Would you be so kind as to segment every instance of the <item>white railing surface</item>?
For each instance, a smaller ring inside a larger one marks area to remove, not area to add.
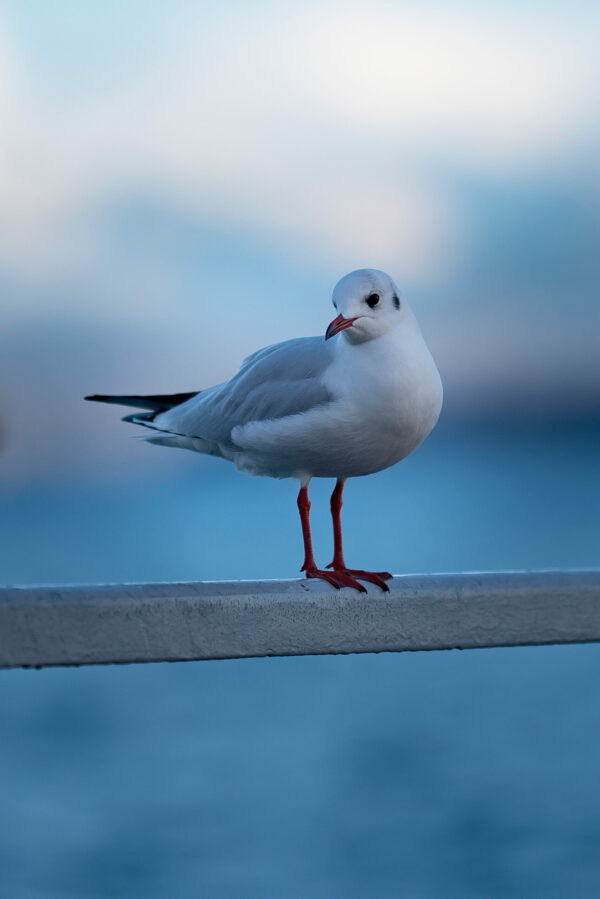
[[[600,641],[600,571],[472,573],[393,577],[388,594],[371,585],[367,595],[352,589],[337,590],[320,581],[251,581],[51,587],[0,587],[0,667],[66,665],[222,659],[250,657],[466,648]]]

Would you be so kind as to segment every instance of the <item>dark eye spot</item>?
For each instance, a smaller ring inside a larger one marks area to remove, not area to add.
[[[366,298],[366,302],[370,308],[375,308],[379,302],[380,298],[379,294],[373,293]]]
[[[400,302],[399,298],[395,293],[393,297],[393,302],[396,309],[399,310],[400,308]]]

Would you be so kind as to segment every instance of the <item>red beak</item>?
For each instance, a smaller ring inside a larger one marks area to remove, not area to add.
[[[326,331],[325,338],[327,340],[342,331],[352,326],[357,317],[345,319],[340,313],[329,325]]]

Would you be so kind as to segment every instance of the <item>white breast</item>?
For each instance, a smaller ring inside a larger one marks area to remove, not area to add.
[[[370,473],[390,466],[404,458],[420,444],[435,426],[441,410],[443,394],[441,380],[433,359],[422,337],[417,324],[413,319],[414,327],[404,327],[374,340],[358,345],[341,345],[338,359],[327,373],[328,386],[341,385],[342,401],[352,422],[354,436],[346,430],[344,436],[353,447],[349,476]]]

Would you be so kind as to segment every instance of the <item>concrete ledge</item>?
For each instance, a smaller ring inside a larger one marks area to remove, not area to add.
[[[600,571],[476,573],[394,577],[388,594],[370,585],[368,596],[351,589],[337,591],[321,581],[251,581],[56,587],[12,587],[0,589],[0,667],[95,664],[297,655],[465,648],[600,641]]]

